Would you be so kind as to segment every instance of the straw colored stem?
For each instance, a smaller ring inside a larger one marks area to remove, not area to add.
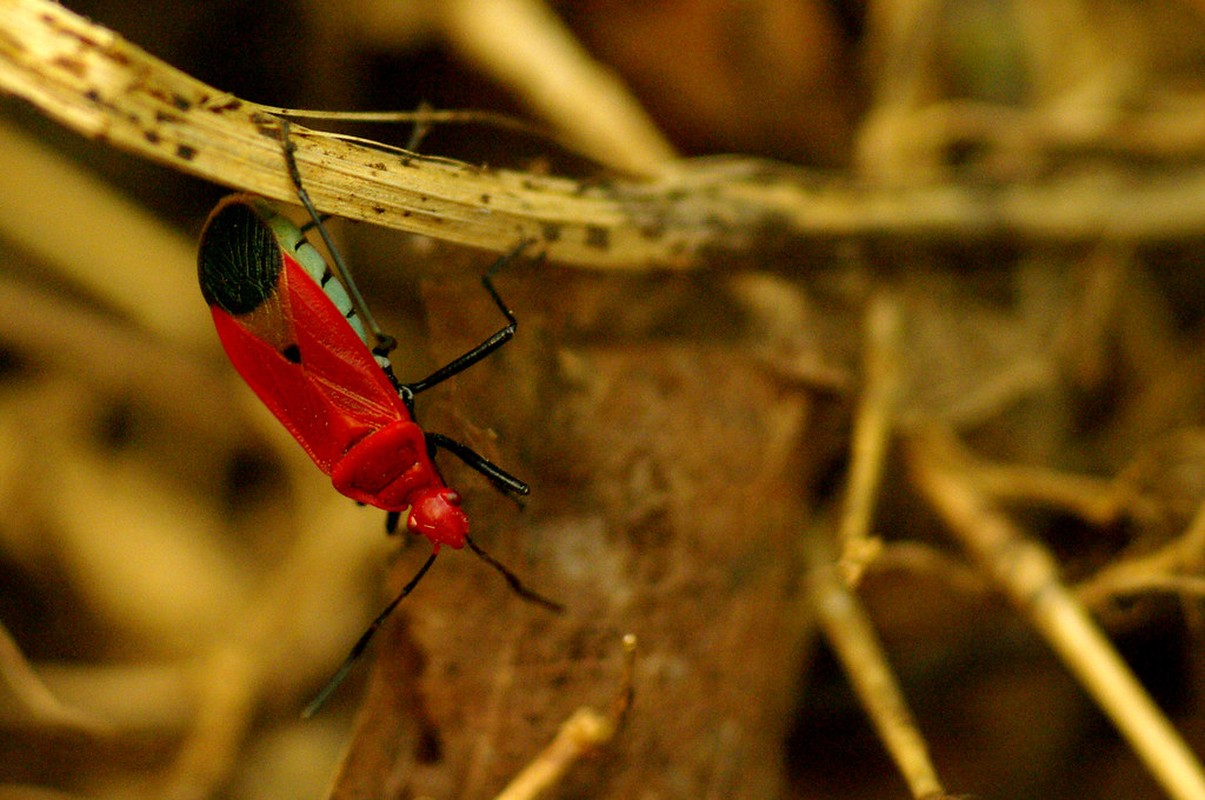
[[[839,576],[819,533],[808,536],[805,553],[808,560],[809,600],[827,637],[887,750],[907,783],[914,798],[942,797],[944,790],[929,755],[928,746],[911,713],[870,620],[860,601]]]
[[[1205,796],[1205,773],[1195,755],[1165,717],[1072,592],[1060,582],[1057,566],[1052,556],[1034,540],[1028,538],[965,478],[961,454],[952,434],[942,428],[919,433],[910,441],[909,454],[915,479],[949,527],[997,585],[1030,620],[1111,719],[1168,794],[1178,800],[1202,800]]]

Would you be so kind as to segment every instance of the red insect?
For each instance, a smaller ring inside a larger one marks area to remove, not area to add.
[[[313,712],[339,683],[382,621],[428,571],[442,545],[457,549],[467,546],[504,576],[513,589],[524,598],[560,612],[561,606],[525,588],[515,575],[481,549],[468,535],[469,524],[458,493],[446,485],[432,458],[438,449],[447,450],[490,479],[498,488],[516,495],[528,494],[528,486],[467,447],[444,436],[423,431],[413,417],[413,396],[463,371],[512,339],[518,322],[492,285],[491,274],[526,245],[505,256],[483,277],[483,283],[508,323],[479,345],[422,380],[404,385],[395,378],[388,354],[395,343],[378,329],[350,280],[344,284],[296,226],[257,197],[236,194],[221,201],[210,216],[203,231],[198,258],[199,281],[225,351],[238,372],[340,492],[357,501],[389,511],[387,529],[392,533],[404,511],[408,530],[430,539],[434,551],[418,573],[367,629],[340,671],[306,711]],[[298,177],[288,144],[285,154],[300,196],[325,239],[327,234]],[[345,275],[339,255],[327,240],[337,269]],[[377,341],[370,351],[369,330]]]
[[[238,372],[341,492],[354,500],[392,512],[408,510],[407,528],[430,539],[436,552],[442,544],[458,549],[465,546],[469,523],[457,493],[444,484],[429,455],[427,438],[412,418],[405,389],[392,384],[388,359],[371,354],[348,296],[298,228],[259,199],[238,195],[224,199],[211,215],[203,233],[199,259],[200,284],[225,351]]]

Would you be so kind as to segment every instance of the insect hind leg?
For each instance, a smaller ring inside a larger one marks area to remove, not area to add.
[[[353,308],[377,343],[372,349],[375,355],[386,356],[396,348],[397,342],[395,338],[385,333],[376,321],[361,294],[323,222],[330,215],[320,215],[303,184],[295,155],[296,146],[289,136],[291,123],[287,118],[281,118],[280,136],[287,169],[296,191],[299,200],[311,218],[305,229],[316,228],[331,257],[333,268],[351,300]]]

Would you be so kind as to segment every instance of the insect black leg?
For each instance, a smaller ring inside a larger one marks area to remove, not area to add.
[[[296,190],[298,198],[311,217],[312,226],[317,229],[331,256],[334,269],[350,298],[354,309],[377,342],[373,352],[384,357],[397,347],[396,339],[383,331],[372,315],[343,261],[340,251],[336,247],[323,222],[323,216],[319,214],[302,182],[295,156],[296,147],[289,137],[290,120],[281,118],[281,138],[287,169]]]
[[[309,231],[315,229],[319,223],[312,220],[304,224],[299,228],[303,234],[308,234]],[[332,215],[328,214],[320,214],[319,217],[320,222],[323,223],[332,218]]]
[[[429,432],[425,434],[429,449],[441,448],[460,458],[464,463],[490,480],[497,488],[505,493],[517,496],[527,496],[531,490],[527,483],[503,470],[467,446],[441,434]]]
[[[511,310],[502,299],[494,286],[492,278],[499,270],[522,252],[534,240],[523,240],[520,244],[497,260],[482,277],[482,284],[506,319],[508,324],[470,350],[421,380],[405,385],[412,394],[418,394],[452,377],[480,361],[512,339],[517,328],[517,319]]]
[[[387,534],[391,535],[397,532],[400,522],[400,512],[394,511],[388,511],[386,519],[386,530]]]
[[[416,109],[412,132],[403,150],[405,150],[416,153],[422,141],[430,131],[432,127],[431,122],[423,117],[434,109],[431,105],[425,101],[421,101]]]

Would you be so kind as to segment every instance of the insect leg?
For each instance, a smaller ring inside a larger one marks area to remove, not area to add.
[[[522,252],[534,240],[525,240],[494,263],[482,277],[482,284],[506,319],[508,324],[470,350],[421,380],[406,385],[412,394],[420,393],[463,371],[486,357],[509,341],[514,336],[517,326],[517,320],[514,314],[502,299],[494,286],[492,278],[499,270]]]
[[[300,226],[299,230],[304,234],[308,234],[309,232],[317,227],[318,223],[312,220]],[[323,223],[332,218],[333,215],[327,214],[320,214],[319,217],[320,222]]]
[[[311,217],[313,227],[317,229],[332,258],[333,267],[340,281],[346,289],[356,313],[377,342],[372,351],[378,355],[385,356],[397,347],[397,343],[395,338],[385,333],[372,315],[345,265],[340,252],[335,245],[323,222],[323,218],[316,209],[307,191],[303,186],[298,166],[294,155],[295,145],[289,137],[290,120],[281,118],[281,138],[287,169],[297,192],[298,198]]]
[[[441,434],[429,432],[425,434],[429,449],[441,448],[460,458],[464,463],[490,480],[501,491],[514,495],[525,496],[531,492],[528,484],[497,466],[467,446]]]

